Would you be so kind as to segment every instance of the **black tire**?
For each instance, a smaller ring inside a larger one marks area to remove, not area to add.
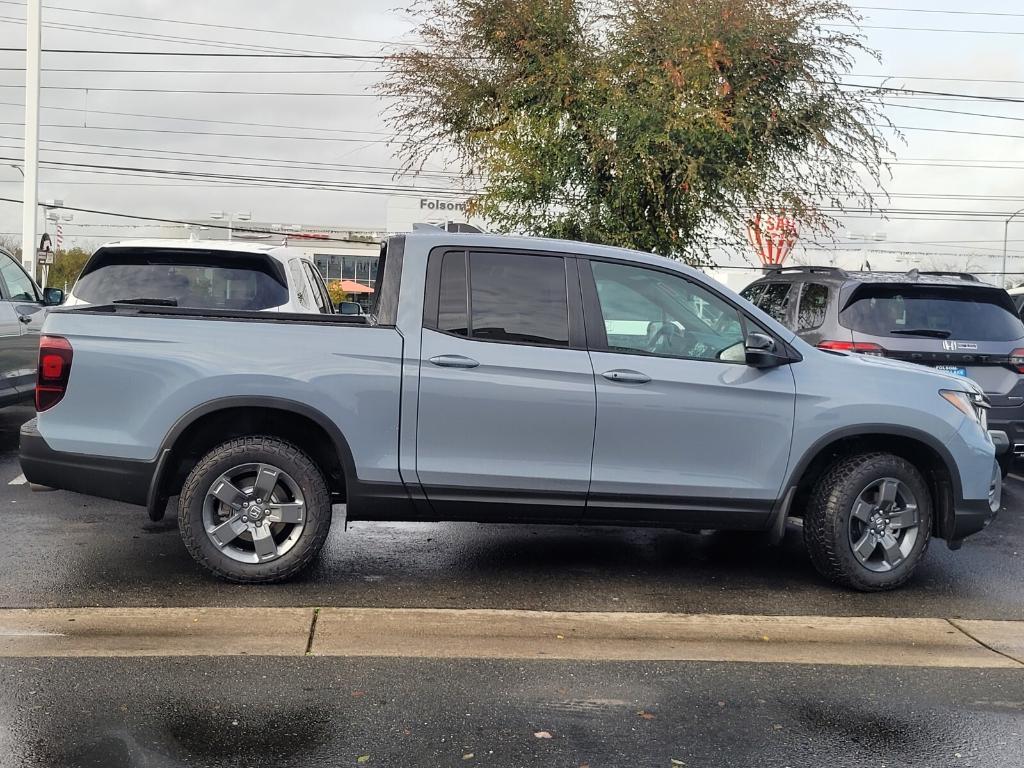
[[[868,453],[840,459],[825,472],[813,488],[804,517],[803,534],[806,548],[815,567],[824,576],[841,585],[865,592],[889,590],[900,586],[908,580],[927,551],[932,525],[932,500],[927,484],[919,471],[905,459],[886,453]],[[855,502],[863,491],[872,483],[883,478],[894,478],[907,485],[917,499],[918,525],[916,541],[904,560],[887,572],[876,572],[863,565],[854,554],[848,527]]]
[[[321,470],[307,455],[294,445],[271,436],[251,436],[231,440],[215,448],[202,458],[187,477],[180,496],[178,520],[180,533],[186,547],[197,563],[219,577],[232,582],[249,584],[281,582],[295,576],[311,564],[322,549],[329,532],[332,511],[329,491]],[[272,561],[260,563],[244,563],[233,559],[220,550],[207,533],[203,518],[204,503],[213,483],[224,473],[237,466],[250,463],[270,464],[286,472],[300,488],[305,501],[304,526],[297,540],[286,553]]]
[[[997,457],[997,462],[1001,471],[1002,478],[1005,479],[1013,467],[1015,455],[1011,452]]]

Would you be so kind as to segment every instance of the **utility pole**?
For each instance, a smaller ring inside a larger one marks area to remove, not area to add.
[[[999,287],[1006,288],[1007,264],[1007,251],[1009,227],[1014,218],[1024,213],[1024,207],[1009,216],[1004,222],[1004,234],[1002,258],[1002,283]]]
[[[37,217],[40,102],[41,50],[41,26],[42,0],[26,0],[25,103],[24,174],[22,237],[22,262],[33,278],[37,277],[36,263],[38,246],[36,225]]]

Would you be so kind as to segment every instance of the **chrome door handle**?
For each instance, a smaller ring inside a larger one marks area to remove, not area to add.
[[[601,375],[608,380],[622,383],[643,384],[651,382],[651,378],[645,374],[632,370],[619,369],[605,372]]]
[[[472,359],[461,355],[441,355],[430,358],[430,362],[435,365],[440,367],[470,369],[480,366],[478,361]]]

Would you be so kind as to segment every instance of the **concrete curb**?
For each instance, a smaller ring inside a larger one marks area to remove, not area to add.
[[[303,655],[361,657],[701,661],[882,666],[1002,668],[1024,669],[1024,622],[856,617],[701,615],[658,613],[591,613],[469,609],[259,608],[101,608],[93,609],[0,609],[0,657],[19,657]]]

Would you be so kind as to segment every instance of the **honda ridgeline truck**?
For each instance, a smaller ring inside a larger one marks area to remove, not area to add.
[[[36,418],[21,430],[21,465],[30,483],[143,505],[156,520],[175,496],[183,542],[199,564],[225,579],[249,583],[282,581],[307,567],[323,547],[335,509],[353,520],[452,521],[588,524],[755,531],[780,540],[788,519],[802,519],[804,539],[816,568],[831,580],[861,590],[884,590],[906,582],[936,536],[955,548],[991,521],[1000,506],[1001,478],[995,455],[1008,447],[1005,434],[986,431],[986,397],[971,380],[901,362],[814,348],[733,292],[678,262],[642,253],[571,242],[436,231],[394,237],[382,247],[375,307],[369,315],[319,315],[123,304],[57,310],[46,319],[40,346]]]

